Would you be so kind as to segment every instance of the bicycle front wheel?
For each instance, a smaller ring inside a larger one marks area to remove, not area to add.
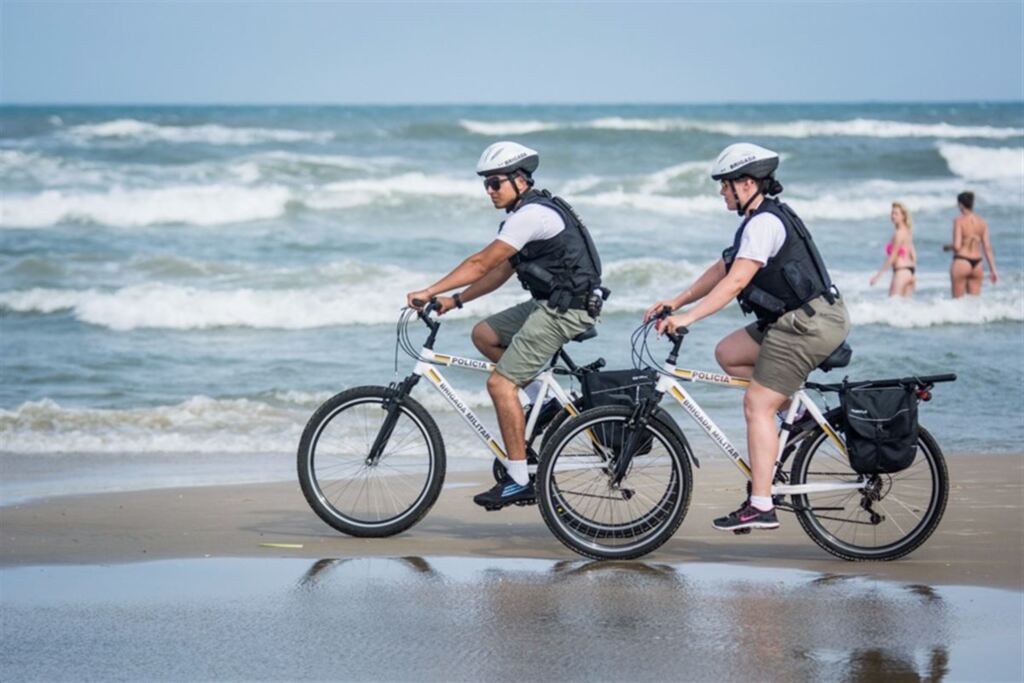
[[[538,502],[545,524],[562,543],[579,554],[596,559],[632,559],[651,552],[669,539],[681,524],[688,507],[692,485],[690,464],[683,447],[667,425],[652,418],[637,439],[640,443],[621,482],[614,486],[613,475],[616,461],[620,456],[632,410],[616,406],[590,410],[568,420],[546,441],[541,455],[536,484]]]
[[[898,559],[910,553],[924,543],[939,524],[946,506],[948,493],[948,472],[939,446],[927,430],[920,428],[915,459],[909,468],[892,474],[860,475],[852,469],[846,455],[818,427],[806,439],[794,461],[791,473],[791,484],[842,483],[863,482],[862,488],[795,495],[793,501],[797,516],[804,530],[820,547],[840,558],[853,561]]]
[[[417,523],[434,504],[441,490],[446,468],[444,445],[436,423],[418,402],[407,396],[399,406],[393,431],[376,461],[371,461],[369,455],[388,414],[384,404],[387,388],[378,386],[364,386],[347,390],[326,401],[309,420],[301,437],[297,460],[299,481],[306,500],[321,519],[339,531],[357,537],[383,537],[400,533]]]

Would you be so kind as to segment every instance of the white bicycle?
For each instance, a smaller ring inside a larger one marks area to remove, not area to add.
[[[466,421],[494,459],[493,473],[496,480],[504,479],[506,455],[504,448],[440,372],[443,366],[489,373],[495,369],[493,362],[434,352],[433,347],[441,323],[431,317],[437,306],[432,301],[421,312],[406,308],[399,319],[396,344],[417,361],[410,375],[388,386],[358,386],[331,397],[314,412],[302,434],[297,454],[298,477],[306,500],[319,517],[338,531],[358,537],[386,537],[410,528],[426,515],[440,494],[446,471],[446,447],[436,422],[410,392],[424,377]],[[536,377],[543,386],[526,419],[529,471],[536,473],[535,442],[571,415],[579,414],[579,398],[564,391],[554,375],[581,376],[605,366],[603,358],[579,368],[562,348],[552,359],[550,365]],[[407,327],[416,316],[431,330],[421,349],[411,346]],[[597,336],[593,327],[575,338],[579,342]],[[546,399],[550,396],[555,400],[544,409]]]
[[[630,559],[649,553],[667,541],[680,526],[688,508],[692,484],[688,444],[658,405],[663,396],[670,395],[736,466],[749,483],[752,475],[749,463],[680,383],[685,380],[744,389],[750,381],[716,372],[677,368],[676,364],[685,331],[671,338],[673,350],[659,370],[651,369],[653,391],[633,407],[617,406],[592,409],[566,421],[544,441],[536,483],[539,508],[548,527],[563,544],[584,556],[601,559]],[[806,533],[823,549],[846,560],[892,560],[908,554],[927,540],[943,516],[948,494],[948,474],[940,448],[928,431],[920,427],[912,466],[892,474],[860,474],[851,467],[845,444],[840,409],[821,411],[803,389],[795,393],[779,432],[780,436],[772,492],[777,508],[795,513]],[[903,387],[916,392],[918,400],[929,400],[932,384],[956,379],[953,374],[837,384],[805,383],[805,389],[834,393],[844,387]],[[634,364],[640,368],[650,356],[646,340],[654,320],[638,329],[633,338]],[[794,423],[801,406],[807,415]],[[795,452],[789,472],[784,467]]]

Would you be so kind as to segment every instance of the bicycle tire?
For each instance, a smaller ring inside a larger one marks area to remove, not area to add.
[[[949,487],[948,471],[939,445],[926,429],[920,427],[914,464],[901,472],[877,475],[859,475],[851,468],[847,459],[818,427],[804,442],[793,463],[790,480],[792,484],[812,483],[809,478],[855,481],[860,477],[865,480],[865,487],[854,491],[793,495],[793,502],[798,520],[806,533],[822,548],[836,557],[851,561],[889,561],[904,557],[922,545],[940,524],[947,503]],[[878,522],[871,518],[872,510],[882,518]],[[839,506],[841,511],[821,509]],[[863,506],[870,501],[870,510]]]
[[[389,389],[382,386],[359,386],[340,393],[329,399],[314,412],[303,431],[297,454],[298,479],[306,501],[321,519],[336,530],[357,537],[386,537],[405,531],[420,521],[438,499],[445,476],[446,462],[444,443],[436,423],[423,406],[408,395],[403,399],[395,429],[380,460],[372,466],[365,461],[369,452],[386,413],[383,406]],[[355,499],[343,502],[341,497],[354,486]],[[408,504],[399,495],[407,492]]]
[[[671,538],[685,517],[692,489],[692,475],[688,456],[672,430],[658,419],[650,420],[645,428],[652,441],[650,452],[635,456],[619,488],[611,489],[608,467],[597,461],[582,468],[591,472],[590,482],[576,483],[571,472],[580,470],[581,458],[601,458],[594,453],[592,433],[613,434],[616,428],[622,429],[633,413],[632,409],[622,406],[610,406],[587,411],[566,421],[546,442],[540,458],[536,484],[538,505],[546,525],[559,541],[578,554],[595,559],[633,559],[650,553]],[[645,478],[653,481],[655,473],[668,480],[663,484],[655,484],[641,496],[636,495]],[[630,502],[642,498],[655,502],[646,510],[630,511]],[[605,501],[588,505],[590,497]],[[651,456],[657,446],[662,452]]]

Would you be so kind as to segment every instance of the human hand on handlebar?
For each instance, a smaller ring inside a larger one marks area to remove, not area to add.
[[[447,312],[457,307],[454,297],[444,296],[439,296],[435,298],[435,309],[438,316],[442,316]]]
[[[421,311],[430,301],[433,295],[426,289],[422,290],[411,292],[407,294],[407,306]]]
[[[676,308],[673,300],[664,300],[657,302],[648,308],[644,315],[643,322],[648,322],[653,318],[659,316],[666,307],[670,312]]]
[[[683,314],[667,317],[659,321],[656,326],[659,335],[664,334],[671,336],[686,333],[688,327],[692,322],[687,314]]]

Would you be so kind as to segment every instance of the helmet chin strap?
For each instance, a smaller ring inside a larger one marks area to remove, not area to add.
[[[761,186],[758,183],[758,189],[746,202],[741,204],[734,180],[729,180],[729,186],[734,198],[734,201],[737,207],[737,213],[740,217],[744,217],[751,204],[756,198],[762,194]]]

